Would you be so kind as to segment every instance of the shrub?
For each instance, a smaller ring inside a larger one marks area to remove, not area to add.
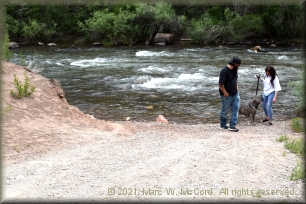
[[[57,24],[54,23],[52,27],[51,26],[47,27],[48,26],[44,23],[41,23],[36,20],[29,20],[31,21],[27,24],[25,24],[23,25],[22,34],[26,39],[30,41],[35,40],[35,39],[40,40],[44,39],[48,41],[55,32],[54,28],[55,28]]]
[[[193,42],[201,44],[204,42],[207,42],[218,41],[218,38],[225,34],[227,29],[228,28],[220,25],[215,25],[213,20],[210,18],[208,14],[204,14],[201,19],[197,20],[192,19],[187,29],[187,35],[191,37]]]
[[[282,142],[285,141],[289,140],[289,139],[286,135],[282,135],[278,138],[276,138],[276,141]]]
[[[292,175],[291,173],[290,179],[295,181],[299,179],[305,178],[306,176],[306,174],[305,167],[303,167],[302,162],[298,160],[297,161],[297,165],[293,170]]]
[[[306,87],[305,86],[305,65],[303,65],[302,68],[302,72],[298,74],[298,76],[300,79],[299,81],[291,82],[290,80],[289,84],[288,89],[293,89],[293,91],[291,95],[296,95],[299,101],[298,100],[297,106],[297,110],[300,111],[304,112],[305,108],[305,103],[304,92]]]
[[[1,109],[1,115],[4,116],[6,115],[4,114],[6,114],[11,110],[11,106],[9,105],[8,107],[4,109],[5,108]]]
[[[304,143],[303,138],[298,138],[300,139],[294,139],[291,141],[290,142],[288,141],[285,142],[285,147],[289,149],[290,151],[299,155],[300,156],[304,157],[305,151],[304,153],[305,147]]]
[[[20,53],[20,65],[22,66],[25,62],[27,59],[23,59],[21,52]]]
[[[245,38],[252,36],[254,36],[262,30],[262,19],[258,16],[251,15],[249,14],[242,16],[238,14],[236,14],[228,8],[224,9],[224,13],[228,26],[229,31],[231,34],[232,40],[236,42],[243,42]]]
[[[12,95],[13,96],[20,99],[24,96],[30,97],[33,92],[34,92],[35,88],[35,86],[31,86],[31,91],[28,91],[29,87],[30,89],[30,84],[27,76],[26,75],[26,71],[24,74],[25,76],[25,80],[23,85],[16,75],[15,73],[14,76],[14,83],[17,90],[17,93],[16,93],[12,90],[10,90],[10,91]]]
[[[6,23],[5,34],[5,38],[4,43],[2,48],[3,52],[3,58],[7,61],[9,62],[11,58],[12,53],[9,49],[9,37],[8,26]]]
[[[77,22],[80,30],[89,35],[92,40],[103,40],[105,44],[111,44],[118,40],[125,44],[129,43],[133,40],[144,37],[151,39],[157,32],[168,32],[177,35],[183,34],[185,18],[182,16],[176,16],[174,11],[171,7],[171,5],[163,2],[158,2],[153,5],[139,2],[131,5],[119,6],[115,6],[115,12],[108,8],[94,12],[93,17],[83,22]]]
[[[294,118],[290,124],[291,127],[294,132],[304,132],[305,126],[304,128],[300,122],[300,119],[298,118]]]

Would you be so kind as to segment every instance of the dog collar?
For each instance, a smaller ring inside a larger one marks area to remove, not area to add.
[[[257,110],[258,106],[256,107],[255,105],[251,105],[250,101],[249,103],[249,107],[253,110],[254,106]]]

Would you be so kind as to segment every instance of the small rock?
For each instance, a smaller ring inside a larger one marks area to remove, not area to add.
[[[168,124],[170,123],[165,119],[166,118],[162,115],[158,115],[158,116],[155,120],[155,122],[162,122]]]
[[[21,174],[17,176],[16,179],[16,180],[21,179],[26,180],[26,178],[22,175]]]
[[[43,46],[45,44],[42,42],[38,42],[38,45]]]
[[[18,48],[19,46],[19,44],[15,42],[9,42],[9,48],[14,49],[14,48]]]
[[[96,42],[92,44],[95,46],[102,46],[103,44],[99,42]]]
[[[164,46],[167,44],[165,43],[154,43],[155,45]]]
[[[271,44],[270,47],[272,48],[276,48],[276,45],[275,44]]]
[[[124,120],[129,121],[130,121],[130,117],[128,117]]]

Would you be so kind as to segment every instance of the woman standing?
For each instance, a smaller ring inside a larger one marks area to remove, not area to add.
[[[272,66],[268,66],[265,70],[266,74],[264,78],[262,79],[261,79],[259,74],[257,74],[257,77],[262,81],[264,85],[264,89],[262,106],[264,110],[266,117],[262,122],[270,121],[266,124],[269,125],[270,125],[274,124],[272,122],[273,115],[272,106],[276,101],[278,91],[282,90],[281,89],[281,88],[278,77],[275,70]]]

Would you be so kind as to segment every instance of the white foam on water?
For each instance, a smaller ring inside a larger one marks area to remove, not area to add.
[[[173,56],[173,54],[166,51],[157,52],[147,51],[143,50],[145,51],[138,51],[136,54],[136,56]]]
[[[105,65],[104,63],[106,60],[102,58],[96,57],[98,58],[86,60],[82,60],[74,62],[73,61],[70,65],[78,66],[82,67],[86,67],[95,66]]]
[[[248,52],[257,53],[258,53],[257,50],[255,50],[247,49]]]
[[[196,49],[187,49],[189,48],[183,50],[190,51],[199,51]]]
[[[196,74],[182,74],[177,78],[180,80],[185,80],[200,79],[204,79],[204,76],[203,75],[199,73],[194,73]]]
[[[205,80],[213,81],[214,82],[218,82],[219,81],[219,77],[206,77]]]
[[[162,72],[163,73],[171,71],[172,69],[171,70],[167,70],[162,68],[151,66],[147,67],[149,68],[144,68],[137,70],[140,71],[147,73],[160,72]]]
[[[287,56],[283,55],[278,57],[276,58],[278,59],[289,59]]]
[[[135,85],[137,84],[132,85],[132,88],[143,87],[141,88],[154,89],[158,89],[169,90],[180,89],[186,91],[194,91],[198,89],[197,87],[192,87],[187,85],[181,84],[179,84],[179,82],[177,79],[173,78],[153,78],[153,79],[143,84]]]
[[[177,77],[179,78],[167,78],[169,77],[163,78],[152,78],[148,81],[143,82],[145,83],[139,84],[133,84],[132,87],[134,89],[140,88],[153,89],[165,89],[163,90],[180,89],[186,91],[193,91],[198,90],[203,88],[201,83],[200,85],[195,86],[194,87],[194,83],[190,83],[190,82],[194,82],[195,80],[206,81],[211,81],[212,83],[216,83],[219,79],[219,77],[205,77],[201,74],[200,73],[197,73],[193,74],[182,74]],[[189,85],[192,84],[193,84],[193,85]]]

